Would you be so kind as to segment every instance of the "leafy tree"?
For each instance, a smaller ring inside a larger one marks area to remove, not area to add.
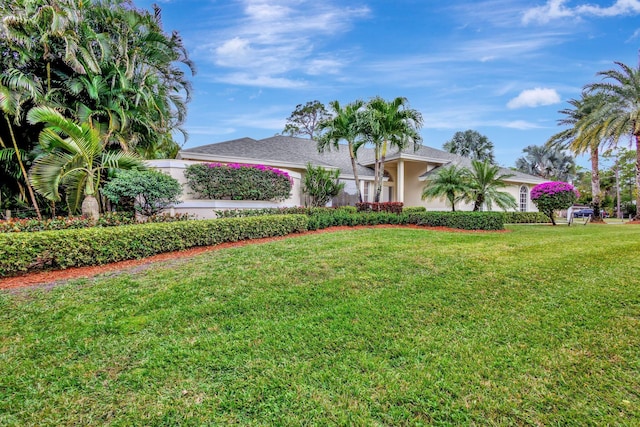
[[[114,178],[104,185],[101,191],[112,203],[123,205],[132,205],[135,211],[145,216],[152,216],[177,203],[182,190],[180,183],[173,177],[155,170],[140,171],[136,170],[126,170],[118,172]]]
[[[547,141],[547,146],[567,148],[578,155],[588,151],[591,161],[591,183],[592,205],[594,209],[593,221],[603,221],[600,211],[601,205],[600,175],[599,166],[599,150],[607,142],[611,143],[603,134],[605,122],[599,113],[606,105],[608,100],[603,93],[597,94],[583,94],[582,99],[578,100],[573,99],[569,101],[573,108],[564,109],[560,111],[566,117],[558,121],[560,125],[573,126],[553,136]]]
[[[339,194],[343,189],[345,184],[339,182],[339,170],[328,170],[319,166],[315,167],[310,163],[308,163],[306,169],[303,181],[303,187],[302,191],[309,196],[312,207],[318,207],[325,206],[331,199]]]
[[[443,149],[451,153],[457,154],[474,160],[487,161],[492,164],[495,163],[494,146],[492,142],[485,136],[474,130],[467,130],[463,132],[460,131],[455,133],[452,139],[443,145]]]
[[[567,183],[561,182],[547,182],[536,185],[531,192],[531,199],[540,211],[546,214],[551,220],[553,225],[556,225],[554,214],[555,210],[566,209],[574,204],[579,195],[573,186]]]
[[[333,148],[338,149],[340,140],[346,140],[356,185],[358,198],[359,203],[363,201],[361,192],[356,159],[357,157],[358,139],[360,132],[358,125],[358,115],[364,104],[363,100],[356,100],[342,108],[337,100],[329,103],[333,116],[321,122],[318,127],[320,134],[318,138],[318,151],[322,153],[324,151]]]
[[[586,89],[591,93],[596,94],[600,93],[606,95],[606,101],[593,116],[593,120],[602,124],[602,138],[617,142],[624,136],[631,136],[635,140],[636,156],[636,174],[635,181],[636,189],[640,190],[640,68],[633,68],[616,61],[618,68],[600,72],[596,75],[603,77],[603,81],[587,85]],[[636,219],[640,220],[640,191],[636,193]]]
[[[474,203],[473,211],[481,211],[485,205],[490,211],[494,202],[499,207],[504,210],[511,209],[517,209],[517,204],[515,198],[510,194],[499,189],[509,186],[505,180],[513,176],[513,174],[502,174],[499,167],[486,161],[472,160],[472,168],[467,170],[467,177],[469,181],[470,189],[468,198]]]
[[[31,170],[30,180],[35,189],[49,200],[56,201],[60,200],[59,190],[61,186],[65,187],[69,205],[72,211],[76,210],[80,199],[82,199],[82,214],[95,220],[99,219],[99,205],[96,196],[102,175],[107,169],[144,169],[145,167],[138,155],[118,150],[107,150],[104,145],[105,135],[101,133],[99,128],[94,128],[88,123],[77,124],[49,107],[35,107],[29,111],[27,118],[31,124],[43,123],[45,127],[40,134],[39,142],[46,154],[36,160]]]
[[[315,139],[318,135],[318,128],[320,123],[330,118],[330,116],[325,107],[319,100],[310,101],[303,105],[298,104],[287,120],[283,133],[292,136],[306,135],[310,139]]]
[[[515,164],[518,171],[547,179],[566,181],[574,177],[576,167],[574,158],[566,153],[561,149],[549,146],[542,146],[530,145],[523,149],[524,156],[517,159]]]
[[[455,204],[460,201],[468,198],[468,193],[472,190],[467,179],[467,174],[466,170],[455,165],[441,167],[433,176],[428,179],[422,193],[422,199],[433,198],[446,198],[451,205],[453,211],[455,211]]]
[[[373,145],[375,159],[374,172],[375,202],[380,202],[384,173],[384,166],[388,149],[393,146],[399,151],[406,149],[410,144],[416,151],[421,144],[422,138],[419,132],[423,122],[422,115],[416,110],[409,108],[408,101],[405,97],[397,97],[391,101],[387,101],[380,97],[375,97],[366,104],[365,108],[358,116],[358,130],[363,139],[358,145],[367,143]]]

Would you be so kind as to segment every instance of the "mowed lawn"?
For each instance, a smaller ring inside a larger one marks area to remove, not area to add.
[[[0,292],[0,425],[533,425],[640,425],[640,225],[589,225],[585,226],[511,226],[508,233],[458,233],[413,229],[359,229],[303,236],[270,243],[227,249],[112,277],[78,280],[53,288]]]

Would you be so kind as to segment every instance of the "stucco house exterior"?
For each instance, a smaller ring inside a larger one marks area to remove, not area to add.
[[[291,197],[281,203],[259,202],[207,201],[196,199],[186,184],[181,203],[173,209],[177,212],[187,212],[203,217],[212,217],[212,209],[298,206],[306,204],[302,190],[302,179],[308,162],[315,166],[339,170],[341,180],[346,184],[343,192],[333,200],[333,205],[354,205],[357,200],[357,193],[351,164],[346,146],[319,154],[315,141],[306,139],[278,135],[260,140],[244,138],[195,147],[180,151],[176,159],[149,161],[150,165],[167,173],[185,184],[184,169],[193,163],[206,162],[262,164],[288,171],[294,182]],[[403,202],[405,206],[425,206],[427,210],[451,210],[445,200],[421,200],[421,193],[428,175],[437,171],[439,167],[451,164],[469,167],[471,163],[469,159],[423,145],[416,151],[391,152],[387,156],[385,164],[385,179],[381,201]],[[537,211],[530,199],[530,188],[545,180],[537,177],[505,169],[503,173],[514,174],[508,181],[510,185],[505,191],[513,195],[518,203],[520,211]],[[361,148],[358,152],[358,171],[362,194],[366,201],[373,201],[374,194],[374,150],[369,148]],[[456,210],[472,210],[472,204],[456,204]]]

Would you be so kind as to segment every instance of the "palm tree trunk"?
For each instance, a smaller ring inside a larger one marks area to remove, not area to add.
[[[598,147],[596,146],[590,148],[591,166],[592,171],[591,175],[592,199],[593,215],[591,220],[594,222],[603,222],[600,209],[601,201],[600,181],[599,176],[599,158]]]
[[[636,142],[636,194],[637,192],[636,199],[636,214],[634,218],[636,221],[640,220],[640,133],[635,135]]]
[[[386,139],[383,143],[379,162],[378,173],[378,182],[376,188],[376,192],[374,202],[379,203],[380,201],[384,178],[384,165],[386,157],[387,145]]]
[[[29,193],[30,198],[36,212],[38,220],[42,219],[40,211],[33,190],[29,181],[27,173],[21,158],[20,153],[10,120],[7,115],[4,115],[6,121],[9,129],[9,131],[19,165],[21,171],[26,184],[27,189]]]
[[[363,202],[362,195],[360,188],[360,183],[358,174],[357,170],[357,166],[355,158],[355,155],[353,151],[353,145],[354,144],[350,143],[348,145],[351,162],[355,181],[355,183],[357,190],[358,201],[361,203]]]

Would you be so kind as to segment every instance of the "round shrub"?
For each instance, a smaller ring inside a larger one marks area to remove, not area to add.
[[[284,171],[263,165],[255,165],[234,163],[230,164],[211,163],[190,165],[184,172],[189,185],[199,198],[208,199],[214,199],[279,201],[287,199],[290,195],[293,182],[290,176]]]
[[[554,210],[566,209],[573,205],[579,196],[579,192],[570,184],[563,182],[546,182],[536,185],[531,191],[531,199],[540,211],[544,213],[550,218],[553,225],[556,225],[554,217]]]

